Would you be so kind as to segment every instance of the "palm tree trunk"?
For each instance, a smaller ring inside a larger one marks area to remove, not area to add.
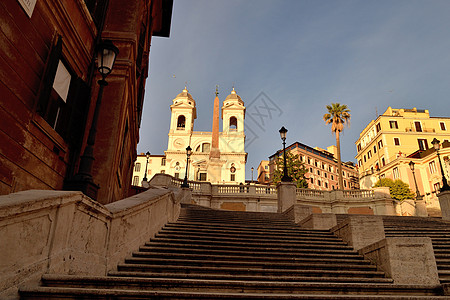
[[[340,138],[339,134],[340,134],[339,130],[336,130],[336,141],[337,151],[338,169],[338,178],[339,188],[340,190],[344,190],[343,182],[341,158],[340,145]]]

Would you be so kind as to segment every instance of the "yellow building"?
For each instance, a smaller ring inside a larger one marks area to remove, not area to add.
[[[428,110],[408,109],[394,109],[390,107],[375,120],[371,121],[361,133],[359,139],[355,142],[357,149],[356,159],[358,163],[361,189],[371,188],[376,181],[380,178],[400,179],[410,185],[411,189],[415,191],[414,179],[409,164],[410,160],[415,163],[415,175],[420,195],[424,196],[428,206],[437,205],[435,193],[441,179],[439,165],[436,154],[431,142],[435,137],[442,142],[441,156],[445,174],[448,174],[448,153],[450,149],[447,142],[450,138],[450,118],[438,117],[430,117]]]

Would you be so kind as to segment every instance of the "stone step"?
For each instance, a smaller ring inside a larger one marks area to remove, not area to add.
[[[281,221],[268,220],[260,219],[254,219],[234,218],[236,219],[230,218],[226,218],[218,217],[218,218],[202,216],[203,217],[179,217],[177,221],[201,222],[206,221],[210,223],[215,223],[238,224],[248,224],[252,225],[277,226],[291,226],[296,225],[292,222],[279,220]]]
[[[270,224],[265,223],[259,224],[237,223],[235,224],[227,222],[209,222],[209,220],[194,221],[190,220],[184,221],[178,220],[177,223],[170,223],[167,225],[180,226],[188,225],[191,226],[200,227],[223,228],[235,230],[243,230],[252,229],[274,231],[290,231],[294,232],[298,230],[305,232],[325,232],[329,235],[329,231],[322,230],[302,229],[298,226],[294,224],[290,225],[282,225],[277,226]]]
[[[212,232],[233,232],[237,234],[262,234],[265,232],[270,235],[274,235],[279,234],[279,235],[306,236],[316,236],[327,237],[334,236],[329,231],[317,230],[299,230],[294,227],[285,227],[276,229],[272,227],[264,227],[232,226],[228,224],[224,224],[223,226],[217,226],[206,223],[196,224],[188,223],[190,224],[176,224],[178,225],[170,224],[166,225],[163,229],[189,230],[198,231],[205,231],[209,230]]]
[[[424,296],[414,296],[410,295],[406,296],[398,295],[365,295],[329,294],[291,294],[287,293],[281,294],[274,293],[270,294],[266,293],[232,293],[210,292],[197,291],[185,292],[157,290],[150,291],[136,290],[98,289],[74,288],[39,287],[33,288],[29,288],[23,287],[20,293],[23,300],[32,299],[71,299],[75,300],[84,299],[112,299],[116,300],[147,299],[234,299],[308,299],[312,300],[341,299],[352,299],[356,300],[377,299],[408,300],[420,300],[424,299],[431,300],[449,299],[445,296],[441,297],[428,295]]]
[[[145,245],[140,247],[138,251],[147,252],[159,251],[169,253],[193,253],[204,254],[231,255],[260,256],[264,257],[268,255],[273,256],[299,257],[308,256],[320,256],[325,255],[331,258],[345,257],[360,258],[362,257],[357,252],[352,249],[315,249],[313,254],[309,248],[303,249],[295,249],[295,251],[277,248],[245,247],[240,247],[205,245],[195,245],[175,246],[169,243],[148,243]]]
[[[206,240],[212,242],[218,241],[223,242],[240,242],[266,244],[270,243],[293,244],[301,244],[305,243],[312,244],[331,244],[329,245],[338,244],[343,244],[342,240],[337,239],[325,240],[319,237],[301,238],[295,238],[268,236],[267,237],[246,235],[235,235],[231,234],[227,235],[205,234],[200,234],[182,233],[184,232],[176,233],[162,232],[155,235],[154,239],[158,238],[165,239],[177,239],[181,240],[188,239],[192,241],[204,241]]]
[[[271,248],[291,250],[296,249],[301,249],[305,248],[312,249],[332,249],[353,250],[353,248],[349,246],[342,244],[337,244],[335,243],[331,244],[323,243],[316,241],[310,241],[306,240],[301,242],[295,242],[289,243],[288,241],[282,242],[261,241],[239,240],[229,241],[225,240],[203,239],[205,240],[197,239],[195,240],[179,238],[180,239],[170,238],[155,237],[150,240],[150,243],[147,242],[146,245],[150,246],[152,242],[165,243],[169,243],[180,245],[209,245],[220,246],[241,247],[239,248],[246,247]]]
[[[343,267],[343,271],[339,268],[335,270],[326,270],[312,266],[305,266],[305,269],[284,269],[253,267],[228,267],[224,266],[220,267],[202,266],[171,265],[149,264],[129,264],[118,264],[118,270],[121,271],[157,272],[186,273],[192,273],[225,274],[231,275],[234,274],[250,274],[267,275],[302,276],[325,276],[329,277],[333,276],[340,277],[383,277],[385,276],[384,272],[373,270],[349,270]]]
[[[203,259],[203,260],[184,258],[158,258],[136,257],[129,257],[125,259],[125,264],[142,264],[172,266],[183,266],[189,269],[191,266],[200,267],[231,268],[235,267],[246,268],[263,268],[282,269],[286,270],[302,268],[311,270],[314,269],[341,270],[377,270],[376,266],[369,264],[352,263],[347,261],[343,263],[339,261],[332,262],[310,261],[304,261],[276,262],[269,259],[265,261],[232,260],[210,259]]]
[[[150,252],[142,251],[144,252],[133,252],[132,257],[153,258],[163,258],[178,259],[185,258],[200,260],[248,260],[250,257],[252,261],[290,262],[311,262],[334,263],[338,261],[342,262],[360,264],[370,264],[370,260],[364,260],[363,256],[349,255],[328,255],[307,253],[300,255],[289,255],[284,253],[279,256],[266,256],[252,255],[245,253],[227,253],[213,254],[208,251],[205,251],[199,254],[195,254],[191,252],[179,253],[174,253],[169,251],[163,252],[158,252],[154,251]],[[450,265],[450,260],[448,260],[448,264]]]
[[[321,282],[317,283],[305,282],[258,281],[224,280],[209,280],[161,278],[143,278],[92,276],[83,276],[57,275],[47,274],[42,277],[42,286],[47,287],[60,287],[102,289],[143,290],[187,291],[197,291],[200,289],[207,292],[232,292],[236,293],[245,290],[246,293],[278,293],[301,294],[305,293],[312,294],[337,294],[343,290],[349,295],[365,295],[369,294],[384,295],[394,295],[400,293],[403,295],[436,295],[442,293],[442,288],[437,285],[399,285],[375,283],[331,283]]]
[[[193,279],[202,280],[206,279],[219,280],[233,280],[256,281],[274,281],[293,282],[291,281],[300,282],[325,282],[329,283],[336,282],[346,282],[353,283],[357,282],[362,283],[393,283],[393,279],[382,277],[358,277],[356,282],[356,277],[347,277],[343,276],[339,277],[334,276],[330,277],[324,276],[319,277],[315,276],[314,277],[308,276],[292,276],[281,274],[274,275],[240,274],[212,274],[190,273],[173,273],[167,272],[163,273],[149,272],[125,271],[109,271],[108,276],[131,277],[156,278],[164,278]]]
[[[230,229],[223,229],[212,227],[205,227],[193,226],[189,227],[171,226],[166,226],[160,230],[160,233],[175,233],[180,232],[194,234],[217,235],[222,235],[226,236],[231,235],[251,236],[255,236],[272,237],[270,236],[283,237],[296,238],[307,237],[330,239],[341,240],[329,232],[324,233],[310,232],[304,232],[295,230],[285,231],[277,230],[279,231],[255,230],[242,230],[230,231]]]
[[[180,243],[158,242],[152,241],[154,242],[146,242],[145,245],[140,247],[141,251],[156,249],[160,247],[173,249],[173,251],[177,251],[178,249],[189,250],[193,249],[195,250],[199,249],[212,251],[214,250],[225,251],[246,252],[248,251],[257,253],[261,253],[261,255],[272,255],[276,253],[291,253],[295,254],[310,253],[313,248],[315,253],[334,254],[352,254],[357,255],[357,252],[352,248],[348,246],[330,247],[318,247],[315,245],[311,245],[293,248],[279,247],[274,246],[274,245],[263,247],[256,245],[224,245],[198,244],[190,243],[182,244]]]

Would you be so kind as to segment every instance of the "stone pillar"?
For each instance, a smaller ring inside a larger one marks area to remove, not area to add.
[[[438,197],[441,210],[442,214],[442,219],[445,220],[450,220],[450,191],[445,191],[441,192],[437,195]]]
[[[433,285],[438,285],[439,281],[438,272],[431,240],[429,237],[389,237],[359,250],[359,253],[376,264],[378,268],[386,272],[386,275],[394,280],[394,284]]]
[[[383,221],[381,216],[371,216],[349,215],[344,221],[337,226],[332,229],[332,232],[336,235],[341,238],[356,250],[358,250],[381,240],[385,238],[385,235]]]
[[[334,227],[338,224],[337,223],[336,215],[334,214],[324,213],[326,214],[312,214],[310,215],[306,218],[302,220],[299,224],[302,228],[306,228],[324,230],[328,230]]]
[[[416,200],[415,204],[416,212],[415,210],[415,215],[419,217],[427,217],[428,215],[426,207],[425,200],[421,199],[420,200]]]
[[[180,202],[184,204],[191,204],[192,202],[192,190],[190,188],[184,187],[183,186],[182,190]]]
[[[281,182],[277,184],[277,186],[278,212],[280,213],[285,211],[295,204],[296,202],[296,186],[294,183],[290,182]]]

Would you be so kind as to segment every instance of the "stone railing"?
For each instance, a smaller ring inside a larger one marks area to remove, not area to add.
[[[183,191],[178,189],[152,188],[137,195],[106,205],[102,205],[79,192],[36,190],[24,191],[0,197],[0,299],[6,299],[17,296],[17,289],[20,284],[31,281],[38,281],[43,273],[52,273],[82,275],[105,275],[127,256],[160,230],[165,224],[176,220],[180,212],[180,202],[183,197]]]
[[[325,191],[316,190],[312,189],[303,189],[297,188],[296,193],[297,199],[300,199],[305,197],[318,198],[322,199],[325,198]]]

